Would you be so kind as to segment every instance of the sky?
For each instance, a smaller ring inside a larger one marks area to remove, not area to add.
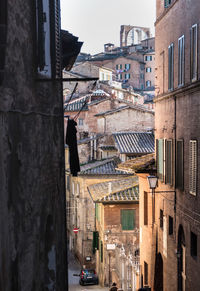
[[[150,27],[152,35],[154,35],[155,9],[155,0],[61,0],[61,24],[62,28],[70,32],[75,36],[79,37],[79,41],[83,41],[84,43],[82,47],[81,52],[93,54],[103,52],[105,43],[113,43],[117,46],[119,46],[120,40],[120,25],[129,25]]]

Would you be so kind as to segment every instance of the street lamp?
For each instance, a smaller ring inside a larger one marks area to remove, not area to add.
[[[155,219],[155,190],[157,186],[158,180],[159,179],[155,176],[152,175],[147,177],[149,185],[149,187],[152,191],[152,225],[154,225]]]

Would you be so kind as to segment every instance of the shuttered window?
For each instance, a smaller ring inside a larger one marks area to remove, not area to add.
[[[60,8],[58,0],[36,0],[36,17],[37,35],[36,39],[37,43],[37,69],[39,74],[49,78],[53,78],[60,77],[61,73],[60,54]]]
[[[99,250],[99,235],[98,231],[94,231],[93,234],[93,255],[98,248]]]
[[[169,235],[172,235],[173,233],[173,217],[169,216],[169,227],[168,231]]]
[[[184,67],[185,57],[184,53],[185,55],[184,48],[185,50],[184,45],[184,35],[182,36],[178,39],[178,85],[181,86],[184,84]]]
[[[160,209],[160,227],[162,230],[163,226],[163,211],[164,210]]]
[[[168,50],[168,88],[169,90],[173,90],[174,84],[174,45],[173,43],[169,45]]]
[[[7,0],[0,0],[0,85],[2,84],[4,77],[5,57],[6,51],[7,29]]]
[[[197,80],[197,53],[198,55],[197,48],[197,24],[196,24],[192,26],[190,30],[190,63],[191,81],[193,81]]]
[[[121,210],[121,220],[122,230],[133,230],[135,227],[135,210],[125,209],[123,210]]]
[[[144,225],[148,225],[148,194],[145,190],[144,193]]]
[[[100,221],[100,217],[99,213],[100,209],[98,208],[100,208],[98,203],[95,203],[95,215],[97,220]]]
[[[164,140],[162,139],[157,139],[156,142],[156,151],[157,167],[157,172],[158,178],[162,181],[163,181],[164,175]]]
[[[164,7],[166,8],[171,4],[171,0],[164,0]]]
[[[52,76],[53,78],[57,78],[61,77],[61,32],[60,25],[61,27],[60,20],[60,1],[58,0],[50,0],[50,25],[51,51],[52,71]]]
[[[189,147],[189,190],[190,194],[196,195],[197,187],[197,141],[195,140],[190,140]]]
[[[103,242],[101,240],[100,245],[100,257],[102,263],[103,261]]]
[[[144,260],[144,285],[148,285],[148,265]]]
[[[181,189],[185,188],[184,187],[184,174],[183,170],[184,164],[183,158],[184,160],[184,152],[183,154],[184,146],[183,140],[177,140],[176,147],[176,188]]]
[[[165,182],[168,184],[172,184],[172,140],[166,140],[165,143],[165,162],[166,160],[165,165]]]

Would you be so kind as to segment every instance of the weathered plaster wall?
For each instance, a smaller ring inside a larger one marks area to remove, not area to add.
[[[20,291],[67,290],[67,271],[65,233],[65,208],[64,175],[63,123],[62,92],[60,85],[55,83],[41,83],[36,81],[37,76],[34,72],[35,55],[35,47],[34,43],[35,35],[34,8],[33,1],[20,0],[16,1],[8,0],[8,27],[5,76],[3,84],[0,88],[0,175],[1,179],[0,196],[0,260],[1,264],[0,273],[0,290],[7,291]]]

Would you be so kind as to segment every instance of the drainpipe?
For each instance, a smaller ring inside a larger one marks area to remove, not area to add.
[[[177,109],[176,97],[175,95],[173,96],[174,102],[174,124],[173,128],[174,132],[174,143],[175,141],[174,150],[174,169],[175,177],[174,194],[174,212],[175,228],[174,227],[175,235],[176,238],[176,199],[177,201],[176,192],[176,162],[177,164],[176,158],[177,160],[176,152],[177,142],[176,144],[177,138],[177,132],[176,130],[177,124],[176,120],[177,116],[176,117]]]
[[[106,133],[106,119],[104,115],[103,119],[104,117],[104,133]]]

